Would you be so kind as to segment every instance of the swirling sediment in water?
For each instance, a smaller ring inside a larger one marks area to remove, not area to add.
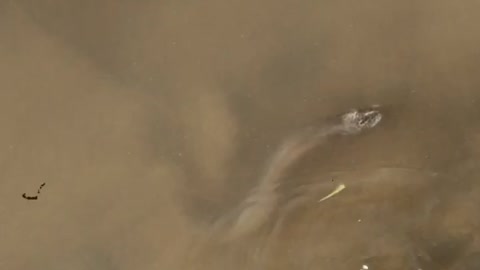
[[[233,222],[231,215],[221,218],[217,224],[222,224],[222,227],[227,226],[226,231],[225,240],[233,240],[249,234],[255,231],[265,224],[278,205],[279,199],[278,188],[283,178],[292,165],[301,158],[309,151],[327,142],[329,138],[340,136],[353,136],[376,127],[381,121],[383,117],[377,105],[366,109],[354,109],[349,111],[334,118],[333,121],[326,122],[318,126],[309,127],[292,135],[283,141],[275,152],[267,165],[263,174],[259,179],[258,184],[239,206],[234,215]]]

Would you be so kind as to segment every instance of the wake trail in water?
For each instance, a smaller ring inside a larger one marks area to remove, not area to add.
[[[352,110],[339,116],[332,122],[321,125],[317,127],[310,127],[291,136],[282,143],[272,157],[259,181],[257,186],[253,190],[240,205],[234,213],[234,219],[231,214],[221,218],[218,222],[216,227],[227,227],[226,230],[225,240],[233,240],[249,234],[255,231],[265,224],[277,207],[281,195],[277,192],[283,178],[287,172],[295,162],[302,158],[309,151],[327,142],[329,138],[336,136],[344,136],[355,135],[372,128],[378,125],[382,118],[382,114],[376,109],[377,107],[359,110]]]

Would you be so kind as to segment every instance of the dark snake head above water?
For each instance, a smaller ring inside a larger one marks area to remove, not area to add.
[[[363,130],[370,129],[378,125],[381,121],[383,116],[379,109],[379,106],[373,106],[369,108],[359,109],[354,109],[342,115],[341,116],[341,123],[342,133],[347,134],[356,134],[363,131]]]

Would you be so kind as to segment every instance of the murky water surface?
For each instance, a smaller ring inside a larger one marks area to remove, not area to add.
[[[0,1],[0,231],[0,269],[99,269],[106,270],[141,269],[332,269],[336,270],[379,269],[438,269],[467,270],[480,269],[480,183],[480,143],[479,100],[480,38],[477,0],[447,1],[215,1],[49,1]],[[333,136],[304,152],[294,142],[285,155],[289,167],[275,175],[275,186],[260,185],[269,165],[291,136],[310,128],[329,128],[329,120],[354,108],[361,108],[381,104],[382,122],[367,132],[350,136]],[[24,200],[22,193],[39,199]],[[39,195],[36,189],[46,182]]]

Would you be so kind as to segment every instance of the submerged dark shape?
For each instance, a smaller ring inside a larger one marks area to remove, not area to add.
[[[27,196],[25,192],[24,194],[23,192],[22,197],[28,200],[37,200],[38,198],[38,196]]]
[[[44,187],[46,183],[42,183],[37,191],[37,194],[40,194],[40,190]]]
[[[24,199],[31,200],[37,200],[38,198],[38,196],[27,196],[26,193],[23,193],[22,196]],[[40,194],[41,189],[45,186],[46,183],[42,183],[38,189],[37,192],[37,194]]]

